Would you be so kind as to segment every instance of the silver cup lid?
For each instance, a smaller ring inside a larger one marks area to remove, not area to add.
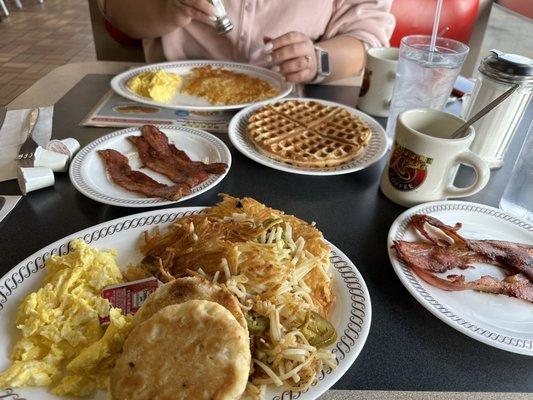
[[[495,79],[508,83],[518,83],[522,82],[526,83],[533,82],[533,60],[527,57],[519,55],[506,53],[496,50],[491,50],[491,54],[483,59],[479,68],[479,71]]]
[[[219,18],[218,18],[216,22],[216,29],[219,34],[226,34],[232,30],[234,26],[227,16]]]

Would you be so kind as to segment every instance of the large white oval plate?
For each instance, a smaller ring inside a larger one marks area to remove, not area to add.
[[[17,308],[22,299],[29,293],[38,289],[45,274],[43,270],[44,260],[54,254],[66,254],[69,242],[76,238],[82,238],[92,246],[98,249],[112,249],[118,252],[117,263],[124,269],[130,264],[140,262],[142,256],[138,249],[143,232],[158,227],[162,230],[175,220],[187,215],[200,212],[203,207],[189,207],[150,211],[109,221],[75,233],[53,243],[28,257],[0,279],[0,372],[8,367],[10,351],[17,334],[14,324]],[[336,328],[339,338],[332,351],[337,355],[338,367],[334,370],[328,369],[321,371],[316,382],[305,393],[297,394],[272,386],[268,387],[265,400],[283,400],[294,399],[309,400],[316,399],[336,382],[345,373],[355,360],[362,349],[368,335],[371,321],[371,305],[367,287],[362,277],[352,262],[338,249],[332,245],[333,281],[333,289],[336,299],[329,318]],[[28,400],[50,400],[61,398],[51,394],[44,388],[15,388],[8,391]],[[101,400],[108,399],[108,393],[101,391],[90,398]],[[0,397],[9,392],[0,391]]]
[[[388,237],[389,256],[394,270],[408,291],[430,312],[453,328],[481,342],[503,350],[533,356],[533,305],[525,301],[500,295],[477,292],[471,290],[459,291],[446,291],[430,285],[422,280],[407,267],[397,259],[391,246],[394,240],[422,240],[409,226],[410,217],[414,214],[428,214],[451,226],[460,221],[463,225],[460,231],[461,236],[471,239],[491,239],[533,244],[533,226],[498,209],[480,204],[460,201],[442,201],[422,204],[409,209],[399,216],[391,226]],[[475,279],[483,275],[504,276],[499,268],[490,265],[475,263],[475,269],[460,271],[468,280]]]
[[[387,150],[387,137],[385,131],[378,122],[366,114],[353,108],[337,103],[320,99],[302,98],[284,98],[282,102],[291,100],[304,101],[313,101],[318,102],[327,106],[334,106],[341,107],[365,121],[372,131],[371,139],[369,144],[361,155],[348,163],[336,167],[316,168],[308,168],[295,166],[277,161],[264,155],[258,151],[246,135],[248,118],[257,109],[267,104],[276,102],[276,100],[271,100],[250,106],[237,113],[232,119],[229,126],[229,137],[233,145],[243,154],[249,158],[259,163],[271,168],[295,174],[323,176],[346,174],[364,169],[375,163],[384,156]]]
[[[197,97],[184,94],[177,92],[173,98],[168,102],[158,102],[148,98],[139,95],[129,89],[126,82],[131,78],[141,73],[146,72],[162,70],[180,75],[184,75],[189,74],[192,68],[210,66],[224,68],[228,70],[244,74],[261,79],[267,82],[279,91],[279,95],[273,98],[277,99],[283,97],[290,93],[293,87],[292,84],[286,82],[280,74],[265,68],[252,65],[225,61],[199,60],[194,61],[188,61],[170,62],[151,64],[128,70],[114,77],[111,81],[111,87],[118,94],[124,97],[137,102],[160,107],[174,109],[199,110],[209,111],[222,110],[233,110],[245,107],[253,103],[247,103],[231,105],[216,105],[210,104],[207,100]]]
[[[177,126],[167,127],[159,126],[158,128],[169,137],[169,141],[188,154],[192,160],[210,163],[217,162],[227,163],[228,168],[224,174],[218,175],[211,174],[207,180],[192,188],[191,193],[175,202],[159,198],[149,198],[122,188],[110,180],[106,172],[104,163],[96,151],[103,149],[114,149],[127,156],[132,169],[141,171],[152,178],[162,183],[169,185],[174,184],[168,178],[147,168],[143,168],[136,149],[126,136],[141,135],[138,126],[113,132],[92,142],[79,151],[71,163],[69,173],[71,181],[78,191],[92,199],[107,204],[125,207],[150,207],[171,204],[186,200],[196,196],[216,186],[227,174],[231,165],[231,153],[225,144],[215,136],[199,129]]]

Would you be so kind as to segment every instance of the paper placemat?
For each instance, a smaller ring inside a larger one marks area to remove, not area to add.
[[[155,106],[141,104],[124,98],[110,90],[102,97],[96,105],[81,122],[80,125],[84,126],[107,127],[126,127],[141,126],[145,124],[162,125],[179,125],[193,127],[216,133],[227,133],[229,123],[234,114],[233,112],[225,111],[201,111],[173,110]]]

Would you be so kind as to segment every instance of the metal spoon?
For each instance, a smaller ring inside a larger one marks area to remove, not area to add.
[[[521,85],[516,84],[491,102],[472,117],[451,134],[450,138],[456,139],[462,137],[469,126],[476,122],[494,108],[502,102],[508,97]]]

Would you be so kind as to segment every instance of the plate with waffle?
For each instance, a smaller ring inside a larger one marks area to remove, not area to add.
[[[287,98],[282,100],[266,102],[247,107],[235,115],[229,126],[229,137],[234,146],[242,153],[253,160],[272,168],[292,173],[308,175],[335,175],[353,172],[366,168],[376,162],[386,153],[387,147],[386,133],[374,119],[356,109],[325,100],[301,98]]]

